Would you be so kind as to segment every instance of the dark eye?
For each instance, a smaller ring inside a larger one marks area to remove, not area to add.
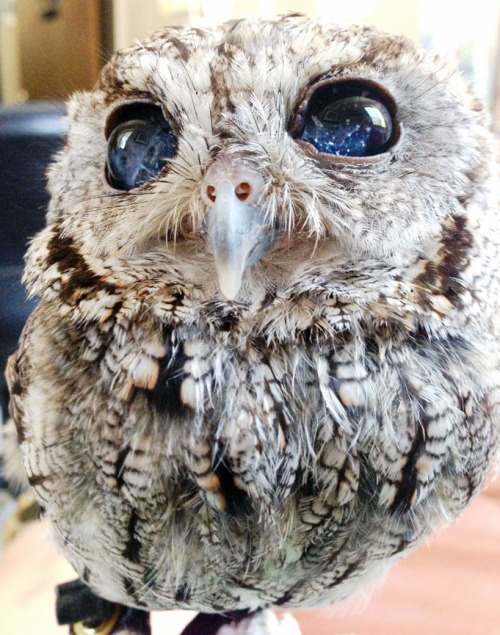
[[[314,90],[306,102],[302,119],[303,131],[300,138],[312,145],[318,152],[331,155],[350,157],[363,157],[376,155],[384,152],[394,144],[397,139],[396,107],[391,97],[382,89],[371,83],[358,80],[346,80],[324,84]]]
[[[145,183],[157,175],[163,168],[167,160],[175,155],[177,148],[177,138],[170,125],[164,117],[160,107],[152,104],[143,103],[127,104],[115,113],[108,124],[108,147],[106,167],[107,180],[113,188],[128,191]]]

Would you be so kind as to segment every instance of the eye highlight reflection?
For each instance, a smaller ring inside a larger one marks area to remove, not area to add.
[[[163,115],[161,108],[153,104],[139,103],[125,106],[123,112],[119,112],[115,115],[117,122],[111,130],[108,140],[108,149],[106,167],[106,173],[109,184],[115,189],[127,191],[140,186],[152,179],[162,170],[167,160],[175,155],[177,148],[177,138],[172,128]]]
[[[308,99],[303,117],[303,128],[300,139],[310,144],[320,153],[336,156],[355,157],[373,156],[384,152],[394,144],[396,135],[395,106],[389,96],[381,90],[377,90],[372,83],[359,80],[347,80],[328,83],[319,86]]]

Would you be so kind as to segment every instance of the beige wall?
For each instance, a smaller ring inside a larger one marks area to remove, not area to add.
[[[27,93],[29,99],[58,98],[65,98],[75,90],[91,88],[97,79],[102,62],[98,0],[73,0],[62,4],[58,16],[52,19],[45,19],[41,14],[42,3],[37,0],[23,0],[17,3],[17,10],[22,84]]]
[[[19,29],[18,18],[14,11],[7,10],[2,11],[0,6],[0,102],[4,105],[9,105],[20,101],[24,101],[26,94],[22,87],[20,54],[19,45]]]
[[[119,49],[129,45],[135,40],[144,38],[152,30],[160,26],[167,25],[188,24],[190,13],[189,7],[193,2],[177,0],[166,1],[160,0],[113,0],[114,42],[115,49]]]
[[[308,15],[323,15],[332,21],[361,22],[377,25],[387,31],[404,34],[414,39],[418,38],[417,17],[417,8],[418,0],[407,0],[398,3],[392,0],[316,0],[242,0],[142,0],[113,0],[115,26],[114,33],[116,49],[130,44],[134,39],[142,39],[151,29],[168,24],[193,24],[200,26],[252,15],[271,16],[293,11],[304,13]]]

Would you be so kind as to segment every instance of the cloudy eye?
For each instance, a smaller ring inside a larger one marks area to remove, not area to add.
[[[397,140],[398,125],[396,119],[396,107],[391,97],[382,89],[371,82],[359,80],[345,80],[324,84],[315,89],[303,105],[301,116],[302,126],[301,139],[310,144],[320,153],[337,156],[352,157],[364,157],[376,155],[384,152],[392,146]]]
[[[128,104],[113,114],[107,126],[108,145],[106,167],[106,173],[109,184],[115,189],[127,191],[140,186],[157,176],[164,166],[167,160],[175,155],[177,148],[177,138],[170,125],[164,117],[160,107],[152,104],[138,102],[134,104]]]

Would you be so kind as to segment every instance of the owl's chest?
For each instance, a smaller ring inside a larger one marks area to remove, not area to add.
[[[91,390],[82,391],[82,412],[87,414],[79,433],[98,469],[96,479],[104,486],[120,493],[135,505],[151,506],[151,496],[166,500],[180,490],[221,512],[244,516],[252,506],[265,511],[285,503],[296,491],[313,492],[329,486],[329,506],[351,504],[360,494],[374,497],[382,507],[407,509],[426,497],[442,467],[460,457],[466,420],[460,383],[469,382],[469,392],[476,388],[463,371],[455,380],[446,370],[447,359],[442,347],[417,346],[405,343],[383,350],[381,342],[372,334],[361,337],[346,332],[335,339],[308,341],[303,337],[286,344],[270,346],[250,336],[243,347],[219,342],[200,331],[195,336],[183,337],[181,332],[171,329],[125,342],[112,338],[98,361],[98,373],[103,380]]]
[[[235,607],[253,602],[314,602],[325,589],[337,587],[350,575],[402,551],[421,538],[434,509],[456,516],[480,484],[490,460],[492,422],[487,407],[481,404],[477,373],[466,364],[455,363],[463,344],[412,339],[389,342],[374,332],[344,332],[337,337],[313,338],[302,335],[285,343],[267,343],[250,336],[239,346],[227,339],[224,345],[202,329],[148,328],[145,322],[126,331],[118,326],[100,339],[88,329],[77,358],[52,338],[50,394],[42,421],[43,436],[27,431],[24,448],[36,491],[66,541],[68,554],[79,571],[90,570],[96,588],[123,587],[152,606],[176,606],[178,577],[187,576],[194,597],[205,598],[209,587],[218,589],[225,605]],[[47,377],[39,377],[31,402],[39,404]],[[116,582],[116,571],[126,570],[126,583]],[[201,605],[221,604],[215,596]],[[165,555],[166,542],[174,547]],[[311,575],[311,584],[300,583]]]

